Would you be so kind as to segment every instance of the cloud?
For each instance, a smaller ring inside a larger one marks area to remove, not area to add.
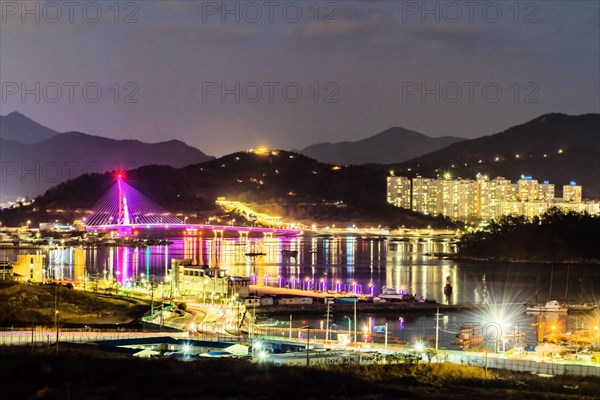
[[[240,26],[214,25],[188,26],[184,26],[174,23],[163,22],[157,25],[144,28],[132,33],[134,40],[166,40],[175,45],[177,41],[190,42],[205,44],[229,44],[242,42],[253,39],[257,33],[256,29]]]
[[[329,23],[323,22],[316,23],[312,21],[306,21],[301,25],[290,26],[285,33],[288,38],[310,43],[314,41],[328,41],[334,40],[344,41],[359,38],[371,38],[393,28],[395,22],[392,18],[381,11],[366,7],[363,13],[357,13],[353,12],[353,8],[347,7],[348,12],[336,18],[338,22],[333,22]]]
[[[174,14],[183,14],[189,12],[192,8],[192,1],[164,0],[155,0],[153,3],[157,10],[166,12]]]

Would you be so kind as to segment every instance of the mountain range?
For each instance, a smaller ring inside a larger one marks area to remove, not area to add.
[[[201,151],[178,140],[173,140],[157,143],[147,143],[136,140],[118,140],[76,132],[59,133],[36,122],[17,112],[12,112],[5,116],[0,116],[0,158],[2,169],[2,184],[0,190],[0,203],[22,195],[35,196],[60,183],[86,173],[99,173],[112,170],[131,169],[146,165],[169,165],[177,168],[213,159]]]
[[[353,142],[347,141],[335,143],[322,143],[309,146],[299,151],[300,153],[324,163],[347,165],[359,165],[369,163],[396,163],[409,160],[443,148],[454,143],[466,140],[458,137],[447,136],[433,138],[417,132],[399,127],[393,127],[368,138]]]
[[[69,161],[87,163],[128,162],[119,166],[128,169],[128,182],[169,210],[200,213],[215,211],[215,198],[222,196],[262,205],[272,213],[307,220],[357,220],[362,219],[387,221],[386,225],[446,224],[446,221],[424,220],[422,216],[386,205],[386,176],[391,168],[398,175],[410,176],[419,175],[433,177],[449,174],[455,178],[473,178],[479,173],[492,177],[501,176],[515,181],[523,175],[529,175],[540,181],[548,180],[556,185],[558,197],[563,185],[575,180],[584,187],[584,198],[600,198],[600,114],[568,115],[555,113],[545,115],[495,134],[474,139],[457,141],[443,148],[401,163],[387,164],[368,164],[364,166],[330,165],[297,153],[272,150],[265,152],[238,152],[212,160],[198,150],[177,141],[149,144],[136,141],[118,141],[74,132],[57,134],[41,142],[26,144],[2,139],[1,159],[8,164],[30,158],[47,164]],[[111,174],[101,172],[113,169],[109,166],[100,171],[91,170],[85,175],[52,188],[35,203],[41,210],[64,209],[89,209],[113,183]],[[394,128],[388,131],[419,137],[419,133]],[[374,135],[379,139],[395,134]],[[385,149],[387,141],[380,144]],[[52,182],[42,182],[49,187]]]
[[[13,141],[26,144],[38,143],[51,138],[61,133],[37,123],[19,112],[12,112],[4,116],[0,116],[0,139]]]

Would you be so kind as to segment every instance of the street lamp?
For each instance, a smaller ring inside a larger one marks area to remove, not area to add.
[[[310,335],[309,326],[308,324],[299,328],[300,329],[306,329],[307,342],[306,347],[306,366],[308,367],[310,364],[309,352],[310,344]]]
[[[349,336],[351,335],[352,327],[352,321],[350,317],[349,316],[345,316],[343,317],[348,319],[348,328]]]

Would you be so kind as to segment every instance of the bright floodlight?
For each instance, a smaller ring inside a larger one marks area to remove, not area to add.
[[[414,347],[416,351],[420,352],[424,350],[424,343],[421,341],[417,341],[419,342],[416,342]]]
[[[267,352],[265,351],[260,351],[258,355],[259,360],[264,362],[267,357]]]

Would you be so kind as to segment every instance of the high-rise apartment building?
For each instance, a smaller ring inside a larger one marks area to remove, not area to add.
[[[563,201],[566,202],[580,203],[582,200],[582,187],[574,182],[572,182],[568,185],[563,185]]]
[[[411,208],[411,192],[412,184],[410,179],[406,177],[394,176],[387,176],[387,202],[394,205],[398,207],[409,209]]]
[[[439,191],[440,181],[436,179],[426,178],[418,176],[412,179],[412,210],[418,212],[428,215],[436,215],[441,213],[441,209],[439,205]]]
[[[387,199],[388,203],[428,215],[443,215],[452,219],[465,221],[497,219],[505,215],[523,215],[531,218],[541,215],[551,207],[555,207],[565,211],[584,212],[591,214],[600,214],[600,203],[592,201],[582,203],[582,188],[573,182],[563,187],[563,199],[555,199],[555,186],[547,181],[540,183],[530,177],[523,177],[515,184],[502,177],[497,177],[491,180],[486,176],[478,175],[477,180],[463,179],[435,179],[418,176],[414,178],[391,176],[387,178]]]

